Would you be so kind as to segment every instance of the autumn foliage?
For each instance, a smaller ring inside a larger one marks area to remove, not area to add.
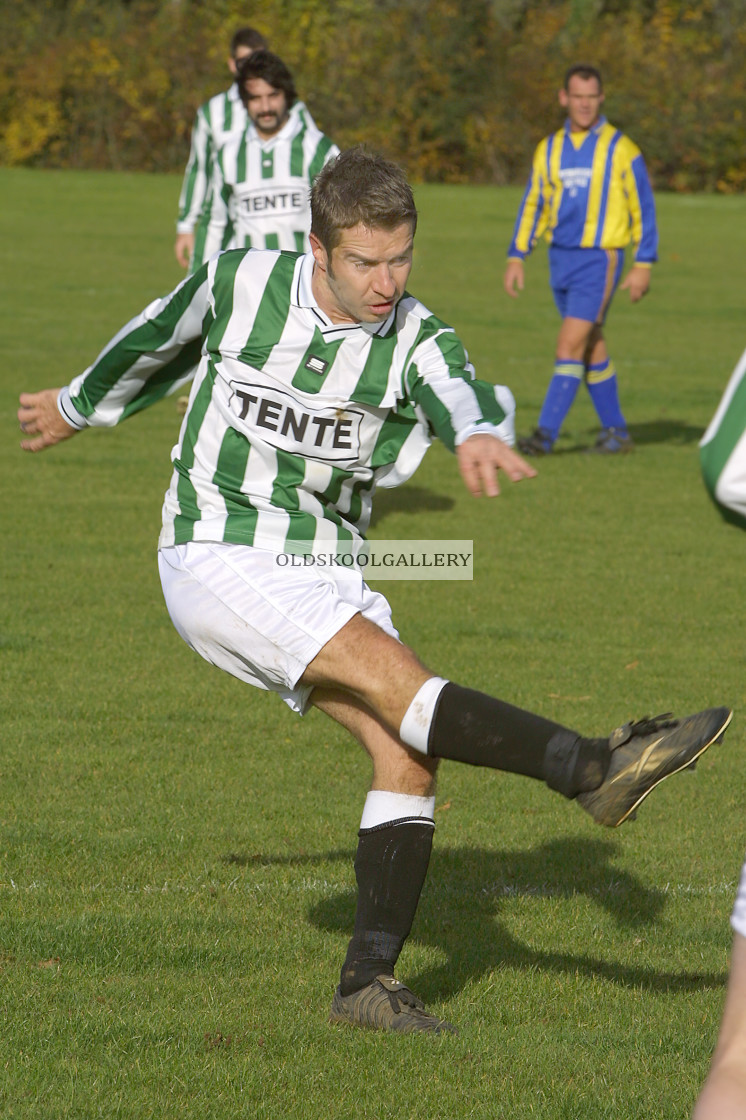
[[[227,47],[232,31],[246,23],[259,28],[292,69],[301,94],[323,129],[342,147],[362,141],[403,163],[414,180],[508,183],[524,179],[536,141],[562,121],[555,94],[567,66],[580,61],[596,64],[605,75],[607,115],[642,147],[658,189],[740,191],[746,186],[746,22],[740,0],[260,0],[245,5],[231,0],[42,0],[5,3],[4,35],[0,45],[0,161],[6,165],[177,171],[184,166],[195,107],[228,84]]]

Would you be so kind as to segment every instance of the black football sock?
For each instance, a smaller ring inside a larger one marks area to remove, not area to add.
[[[508,771],[546,781],[549,786],[570,798],[599,787],[606,775],[610,758],[608,741],[604,739],[584,739],[576,732],[488,695],[448,682],[439,695],[429,732],[428,752],[430,756]]]
[[[347,996],[371,983],[379,975],[393,975],[398,956],[411,928],[429,863],[435,822],[428,819],[404,819],[360,831],[355,864],[358,894],[354,931],[341,972],[340,984],[341,994]]]

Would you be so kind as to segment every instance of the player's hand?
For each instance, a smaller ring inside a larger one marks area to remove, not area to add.
[[[478,497],[483,493],[490,498],[499,495],[498,471],[502,470],[512,482],[535,477],[537,472],[516,452],[500,439],[488,434],[476,434],[471,436],[455,449],[462,478],[467,488],[473,496]]]
[[[176,238],[174,250],[177,261],[182,268],[188,268],[194,250],[195,236],[193,233],[179,233]]]
[[[508,261],[504,275],[504,289],[511,298],[517,298],[518,294],[524,289],[524,266],[521,260],[515,259]]]
[[[632,266],[628,272],[626,277],[620,286],[621,290],[629,290],[630,302],[638,302],[647,292],[650,286],[651,272],[650,268],[639,266]]]
[[[76,434],[77,429],[66,423],[57,407],[57,400],[61,389],[49,389],[36,393],[22,393],[19,398],[20,404],[17,415],[21,429],[26,435],[35,435],[34,439],[25,438],[21,442],[21,448],[27,451],[35,452],[54,445]]]

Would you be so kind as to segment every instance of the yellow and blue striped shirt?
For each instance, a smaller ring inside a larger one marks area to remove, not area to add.
[[[508,258],[524,259],[542,235],[552,244],[565,248],[622,249],[631,241],[635,244],[635,264],[651,265],[657,258],[657,230],[653,193],[641,151],[631,140],[602,117],[589,131],[580,133],[570,132],[569,122],[561,129],[543,139],[536,149],[530,178],[519,209]]]

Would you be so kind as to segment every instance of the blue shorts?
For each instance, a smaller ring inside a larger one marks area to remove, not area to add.
[[[571,317],[598,324],[603,323],[621,275],[624,262],[624,251],[589,248],[561,248],[550,244],[549,251],[550,281],[556,305],[562,318]]]

